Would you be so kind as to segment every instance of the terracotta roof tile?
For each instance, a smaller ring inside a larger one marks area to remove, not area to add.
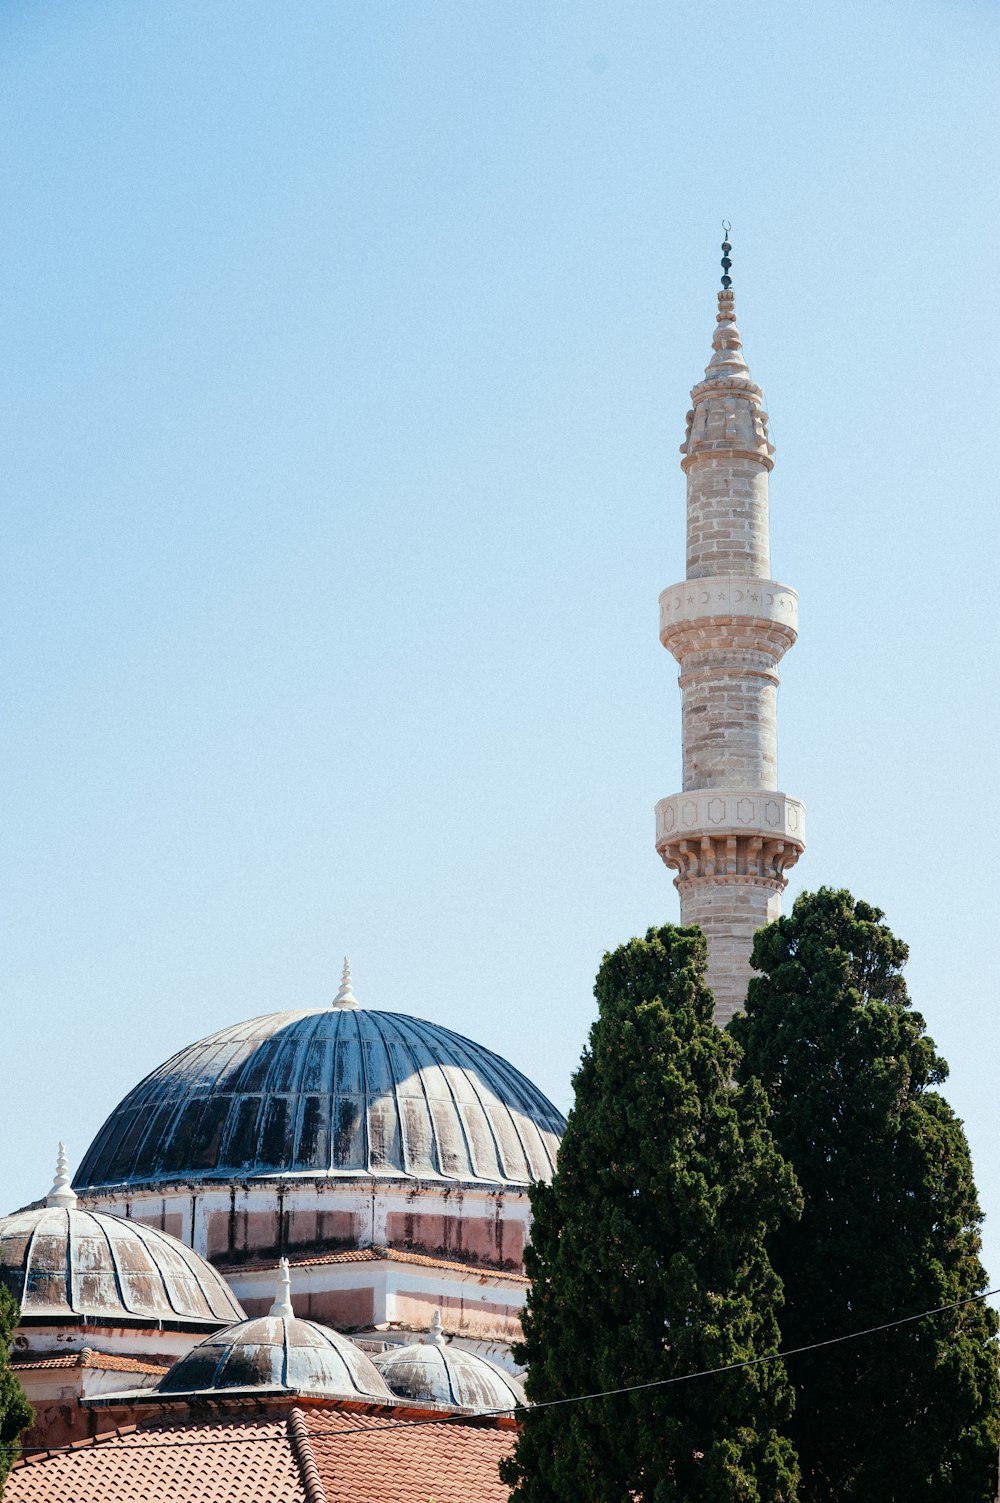
[[[291,1267],[306,1267],[371,1262],[385,1260],[453,1271],[527,1285],[529,1281],[526,1276],[511,1271],[445,1259],[389,1247],[367,1247],[301,1257],[289,1256]],[[219,1272],[242,1272],[257,1267],[275,1267],[273,1258],[248,1263],[217,1265]]]
[[[82,1365],[99,1370],[146,1373],[161,1376],[173,1365],[169,1362],[165,1363],[151,1362],[136,1358],[114,1354],[92,1351]]]
[[[166,1417],[24,1460],[9,1473],[3,1503],[178,1503],[429,1503],[507,1503],[508,1493],[498,1476],[499,1461],[512,1451],[516,1434],[512,1421],[491,1425],[437,1421],[413,1424],[382,1414],[309,1405],[276,1419],[221,1415],[211,1422],[177,1422]]]
[[[68,1452],[31,1458],[15,1467],[7,1479],[3,1503],[53,1503],[57,1499],[81,1503],[309,1503],[298,1462],[290,1444],[287,1421],[247,1418],[181,1425],[162,1421],[88,1441]]]
[[[46,1358],[31,1358],[24,1360],[11,1359],[11,1367],[16,1371],[71,1368],[81,1365],[79,1353],[68,1353]]]
[[[389,1418],[310,1408],[301,1413],[327,1503],[426,1503],[432,1498],[438,1503],[508,1503],[509,1489],[499,1480],[499,1462],[512,1452],[515,1440],[514,1427],[497,1427],[448,1422],[410,1424]]]
[[[100,1352],[85,1348],[78,1352],[71,1352],[49,1357],[31,1357],[13,1360],[11,1366],[18,1371],[27,1371],[84,1367],[100,1370],[139,1373],[161,1376],[171,1367],[171,1363],[155,1363],[132,1357]]]
[[[387,1249],[386,1254],[390,1260],[400,1262],[432,1267],[438,1267],[488,1277],[496,1277],[526,1285],[530,1282],[526,1276],[510,1271],[479,1266],[462,1262],[440,1259],[399,1249]]]

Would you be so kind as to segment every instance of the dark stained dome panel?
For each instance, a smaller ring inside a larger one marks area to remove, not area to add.
[[[399,1014],[352,1008],[278,1012],[228,1028],[179,1052],[147,1077],[113,1111],[86,1153],[73,1184],[79,1189],[184,1181],[247,1179],[283,1175],[370,1176],[522,1185],[552,1175],[563,1117],[524,1075],[496,1054],[445,1028]]]
[[[345,1336],[307,1320],[271,1316],[241,1321],[199,1343],[173,1366],[157,1387],[161,1394],[206,1394],[257,1388],[308,1393],[323,1397],[391,1403],[393,1395],[370,1359]]]

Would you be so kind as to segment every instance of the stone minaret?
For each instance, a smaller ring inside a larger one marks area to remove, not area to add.
[[[722,1025],[743,1006],[751,973],[749,959],[754,932],[778,916],[787,871],[804,849],[804,806],[777,790],[776,709],[779,661],[797,636],[797,594],[769,577],[768,477],[774,461],[762,391],[750,378],[735,317],[727,238],[712,357],[703,380],[694,387],[682,453],[687,482],[687,563],[685,580],[660,595],[660,638],[679,663],[683,726],[683,792],[661,800],[656,807],[656,847],[667,866],[676,870],[682,924],[699,924],[709,940],[709,982],[716,998],[716,1021]]]

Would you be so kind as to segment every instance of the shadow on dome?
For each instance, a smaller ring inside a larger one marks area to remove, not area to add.
[[[211,1181],[281,1175],[364,1176],[521,1186],[550,1177],[565,1119],[531,1082],[505,1059],[451,1030],[406,1015],[362,1009],[355,1005],[271,1014],[227,1028],[178,1052],[136,1086],[112,1112],[85,1156],[74,1184],[88,1190],[185,1180]]]

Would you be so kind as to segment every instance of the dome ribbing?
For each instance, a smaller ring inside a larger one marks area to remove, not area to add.
[[[394,1398],[370,1359],[347,1338],[308,1320],[272,1315],[233,1324],[200,1342],[169,1370],[158,1386],[157,1393],[174,1396],[260,1389],[312,1394],[326,1397],[391,1403]]]
[[[243,1311],[221,1276],[192,1249],[162,1231],[125,1218],[56,1204],[0,1218],[0,1279],[21,1306],[21,1325],[50,1324],[165,1325],[210,1330],[245,1317]]]
[[[359,1175],[520,1185],[550,1177],[565,1120],[526,1077],[499,1056],[448,1029],[404,1015],[352,1007],[275,1013],[223,1030],[179,1052],[140,1083],[111,1114],[85,1156],[74,1182],[78,1189],[182,1181],[230,1180],[281,1175],[348,1177]]]
[[[374,1358],[374,1364],[394,1394],[409,1401],[451,1405],[479,1413],[510,1412],[527,1404],[524,1389],[519,1381],[483,1356],[446,1343],[442,1334],[440,1316],[437,1312],[429,1337],[425,1340],[404,1346],[391,1347]]]

